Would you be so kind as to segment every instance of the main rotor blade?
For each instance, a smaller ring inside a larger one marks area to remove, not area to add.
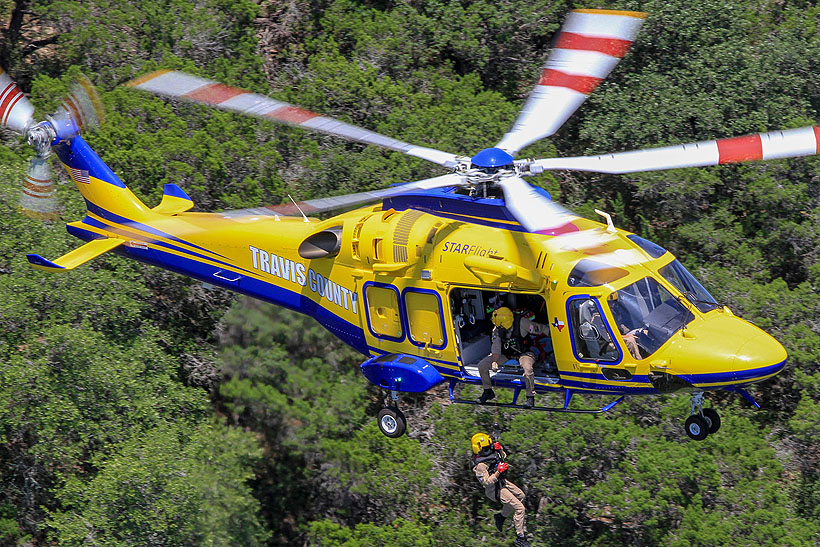
[[[536,173],[546,170],[570,170],[617,174],[678,168],[708,166],[758,160],[765,160],[813,155],[820,153],[820,125],[794,129],[755,134],[738,137],[657,148],[595,156],[538,159],[530,164],[530,172]]]
[[[506,208],[510,211],[518,222],[529,232],[551,235],[558,235],[578,231],[578,228],[571,224],[572,220],[579,218],[568,210],[550,199],[519,177],[515,176],[503,179],[499,182],[504,194]]]
[[[21,133],[25,133],[28,127],[32,124],[33,120],[34,107],[15,83],[4,70],[0,67],[0,127],[4,127]]]
[[[555,133],[626,54],[647,14],[638,12],[603,10],[576,10],[571,12],[556,39],[555,45],[542,70],[540,78],[513,127],[496,146],[513,154],[527,145]]]
[[[385,189],[316,199],[293,203],[238,210],[224,211],[223,214],[232,216],[237,215],[272,215],[295,216],[302,214],[314,214],[326,211],[335,210],[375,201],[413,191],[458,185],[463,183],[463,176],[454,173],[409,183]]]
[[[131,81],[125,85],[163,96],[179,98],[198,103],[291,125],[364,143],[376,145],[417,157],[448,167],[455,167],[458,163],[456,155],[429,148],[416,146],[325,116],[271,98],[177,71],[164,70],[151,73]]]
[[[540,242],[543,248],[555,261],[558,256],[566,253],[570,260],[580,256],[592,259],[599,263],[617,267],[641,264],[651,259],[647,255],[630,246],[625,246],[622,238],[618,236],[614,229],[596,228],[581,229],[575,221],[581,219],[561,205],[553,201],[518,177],[510,177],[499,182],[504,193],[506,207],[528,232],[556,236]]]

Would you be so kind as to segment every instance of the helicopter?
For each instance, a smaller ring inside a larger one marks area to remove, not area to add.
[[[177,184],[166,184],[161,202],[152,208],[141,201],[84,141],[81,134],[102,116],[92,90],[82,84],[54,116],[35,123],[32,106],[5,72],[0,71],[0,124],[23,134],[35,150],[38,169],[53,151],[85,199],[88,211],[84,219],[66,224],[69,232],[87,243],[53,261],[32,253],[26,256],[35,269],[63,273],[109,251],[310,315],[332,334],[367,357],[360,367],[365,377],[386,393],[377,421],[382,433],[393,438],[404,435],[408,423],[398,404],[400,393],[423,393],[446,382],[452,403],[481,404],[458,395],[461,386],[481,383],[476,363],[490,353],[491,314],[502,306],[549,327],[549,334],[533,341],[543,350],[534,366],[536,392],[563,394],[563,406],[533,406],[528,410],[571,413],[607,413],[627,396],[690,393],[690,413],[683,426],[688,437],[701,441],[721,428],[718,411],[703,405],[705,392],[719,390],[737,393],[759,408],[745,387],[773,376],[785,368],[789,356],[779,341],[718,303],[672,253],[639,235],[615,227],[610,214],[599,210],[600,221],[582,218],[552,200],[548,192],[525,182],[525,177],[559,169],[615,174],[814,155],[820,151],[820,126],[595,156],[515,159],[521,148],[555,133],[627,53],[647,15],[640,12],[580,9],[571,12],[557,35],[539,79],[513,126],[495,146],[464,156],[406,143],[278,100],[177,71],[154,71],[125,84],[137,90],[210,106],[393,150],[441,165],[446,174],[381,190],[217,213],[192,212],[193,200]],[[511,403],[495,403],[498,408],[526,409],[517,401],[525,382],[518,362],[510,359],[491,373],[493,387],[513,390]],[[570,405],[575,393],[613,398],[600,408],[580,409]],[[355,208],[322,220],[306,215]],[[29,178],[50,178],[30,167]]]

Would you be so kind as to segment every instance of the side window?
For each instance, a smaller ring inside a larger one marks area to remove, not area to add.
[[[568,309],[572,332],[572,340],[575,353],[578,360],[596,361],[617,361],[621,358],[619,349],[613,341],[612,336],[600,308],[595,300],[591,298],[574,298],[568,304]]]
[[[375,285],[367,285],[365,289],[365,296],[367,303],[368,318],[371,330],[377,336],[400,339],[404,336],[399,312],[398,291],[392,287],[383,287]]]
[[[444,346],[445,342],[441,314],[441,304],[437,294],[410,290],[404,294],[409,330],[409,335],[412,341],[419,345],[424,345],[428,344],[432,347],[438,349]]]

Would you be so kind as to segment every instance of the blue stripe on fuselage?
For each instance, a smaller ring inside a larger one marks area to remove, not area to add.
[[[560,385],[574,390],[579,390],[594,391],[600,393],[605,392],[615,394],[658,394],[657,390],[653,387],[649,386],[645,387],[620,385],[616,384],[600,384],[588,382],[578,381],[561,378]],[[565,373],[561,372],[559,374],[563,375]]]
[[[559,371],[559,374],[563,377],[567,376],[588,379],[592,379],[610,382],[614,380],[609,380],[601,373],[590,373],[567,371]],[[624,380],[625,383],[642,383],[649,384],[649,378],[645,375],[633,375],[630,380]],[[617,370],[623,370],[622,368]]]
[[[120,234],[128,237],[132,237],[137,240],[156,245],[165,247],[169,249],[184,253],[224,265],[236,270],[240,270],[245,272],[252,273],[248,270],[227,262],[222,261],[181,247],[154,239],[149,239],[142,235],[132,232],[131,233],[118,226],[105,224],[87,216],[82,221],[83,223],[91,226]]]
[[[132,220],[109,211],[93,203],[86,199],[86,204],[89,211],[110,222],[125,225],[129,225],[135,228],[148,233],[202,250],[223,258],[227,258],[225,256],[200,246],[181,239],[171,234],[162,231],[145,224]]]
[[[738,384],[741,383],[750,383],[759,378],[777,373],[784,368],[788,359],[781,362],[768,366],[740,371],[715,373],[693,374],[685,374],[677,375],[682,379],[693,384],[707,383],[730,382]]]

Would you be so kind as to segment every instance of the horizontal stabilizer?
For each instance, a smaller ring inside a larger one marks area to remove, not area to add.
[[[164,194],[161,203],[152,209],[154,212],[166,214],[173,214],[187,211],[193,207],[194,203],[188,195],[178,186],[172,183],[164,184]]]
[[[71,270],[84,263],[106,252],[111,250],[124,243],[125,240],[110,238],[94,240],[66,254],[52,262],[36,254],[28,254],[27,258],[34,268],[41,270],[54,272]]]

